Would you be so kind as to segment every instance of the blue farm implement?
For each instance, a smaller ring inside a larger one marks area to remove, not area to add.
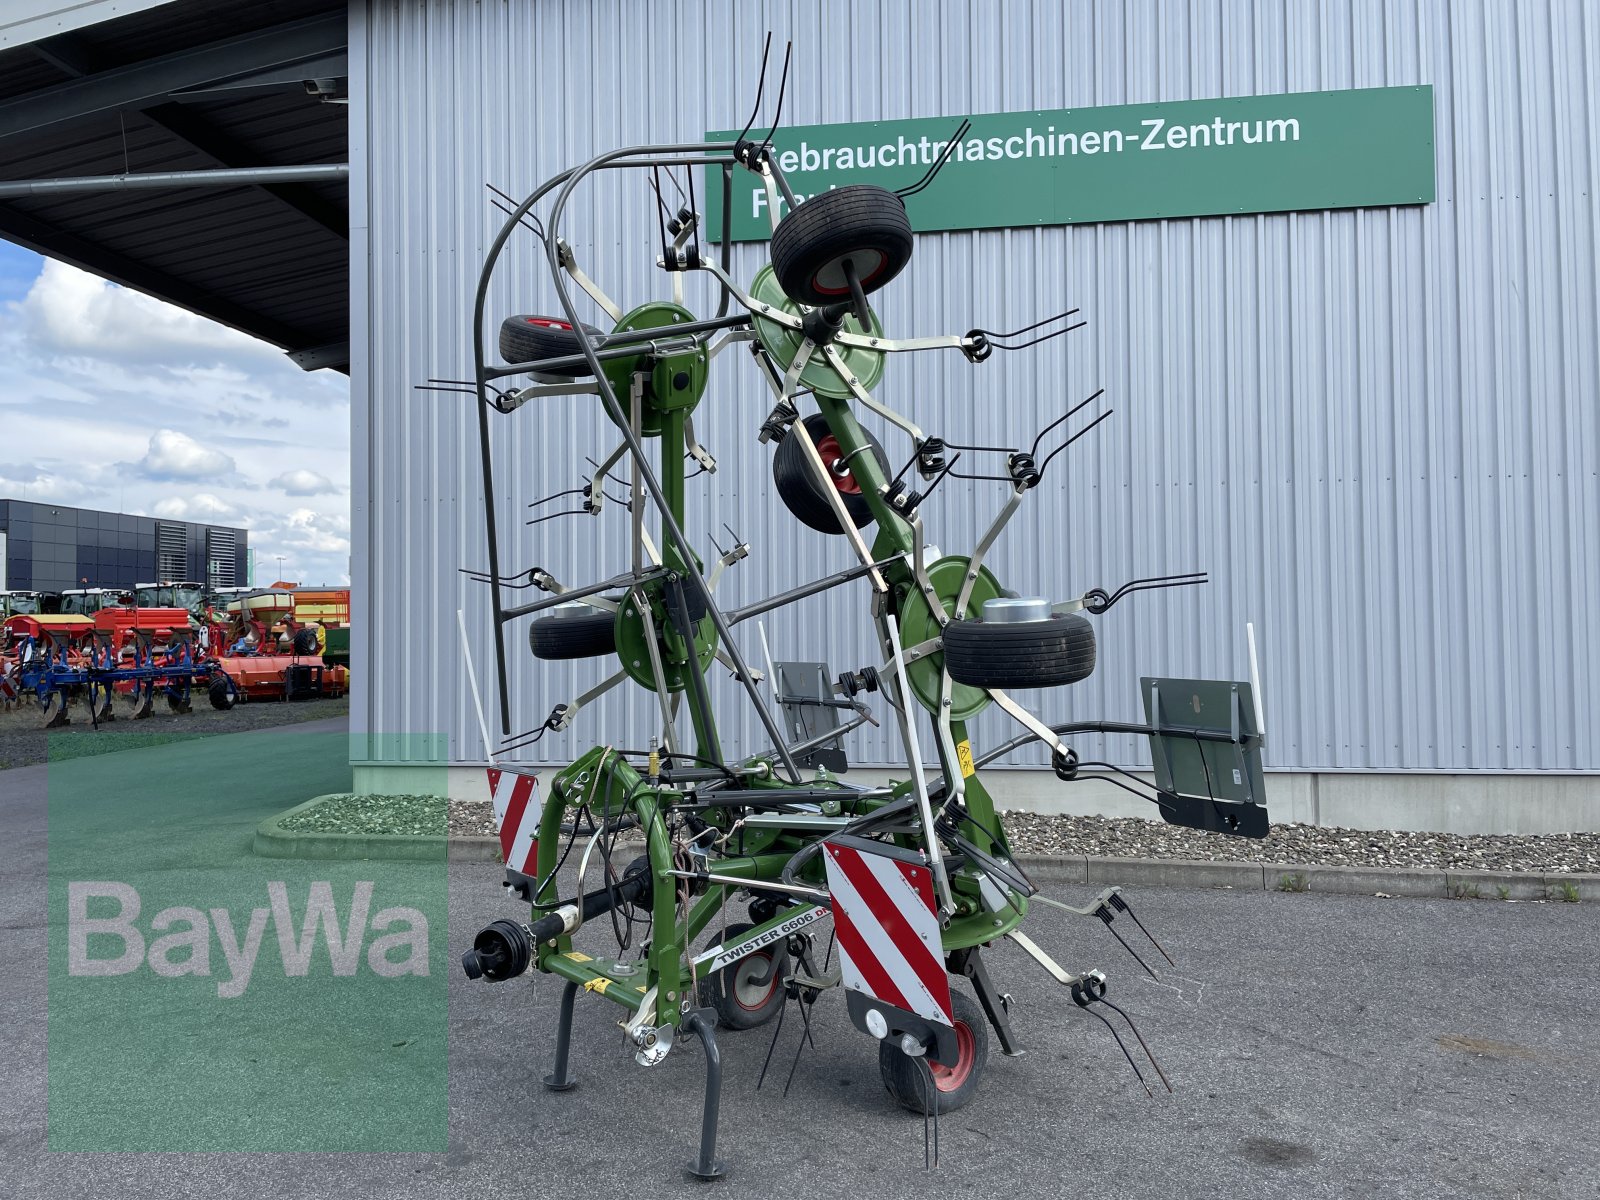
[[[46,729],[69,724],[71,704],[81,699],[93,724],[114,720],[120,696],[127,716],[137,720],[150,716],[157,695],[163,696],[172,712],[190,712],[193,689],[207,689],[215,663],[197,655],[194,635],[183,610],[120,608],[101,609],[93,618],[78,614],[35,614],[14,616],[6,622],[7,658],[4,671],[19,699],[33,699],[44,713]]]

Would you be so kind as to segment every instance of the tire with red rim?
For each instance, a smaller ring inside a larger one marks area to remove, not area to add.
[[[756,1028],[777,1016],[785,1000],[783,978],[788,970],[788,951],[781,941],[739,959],[700,981],[700,1001],[716,1010],[719,1028],[742,1030]],[[748,933],[754,926],[744,923],[734,923],[727,926],[722,942],[730,942]]]
[[[513,315],[502,321],[499,337],[499,351],[505,362],[513,365],[582,353],[579,341],[571,323],[561,318],[537,315]],[[585,365],[543,373],[561,377],[583,377],[591,373]],[[585,329],[592,339],[598,340],[604,336],[599,329],[585,325]]]
[[[856,528],[864,527],[873,521],[872,513],[860,485],[845,463],[843,451],[820,413],[803,418],[806,430],[830,472],[829,481],[819,481],[799,439],[790,432],[778,445],[773,462],[774,483],[780,499],[795,517],[809,527],[822,533],[841,534],[845,532],[827,498],[825,487],[837,492]],[[865,434],[881,470],[888,474],[890,465],[881,445],[869,432]]]
[[[784,216],[773,233],[770,245],[772,264],[777,281],[790,298],[804,305],[818,306],[850,301],[851,295],[843,265],[847,259],[853,264],[864,293],[869,294],[889,283],[909,263],[913,246],[913,233],[902,199],[893,192],[872,184],[855,184],[822,192],[801,203]]]
[[[930,1111],[942,1114],[964,1107],[975,1094],[987,1062],[988,1048],[988,1029],[984,1015],[978,1005],[963,992],[952,986],[952,1012],[958,1047],[958,1058],[955,1064],[941,1064],[925,1056],[910,1056],[887,1041],[879,1043],[880,1073],[887,1091],[901,1106],[920,1115]]]

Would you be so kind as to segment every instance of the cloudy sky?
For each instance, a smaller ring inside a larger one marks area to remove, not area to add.
[[[272,346],[0,240],[0,497],[52,501],[67,505],[248,527],[259,584],[281,577],[307,584],[348,582],[349,548],[349,429],[347,377],[330,371],[303,372]]]

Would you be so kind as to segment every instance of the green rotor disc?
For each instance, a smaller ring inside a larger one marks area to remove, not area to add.
[[[656,689],[647,640],[651,636],[655,621],[639,611],[630,595],[623,600],[618,610],[615,623],[615,638],[618,656],[625,671],[635,682],[652,691]],[[664,637],[657,642],[669,693],[681,692],[688,686],[687,655],[674,656],[668,645],[669,639]],[[694,648],[702,674],[716,655],[717,637],[715,625],[708,613],[695,624]],[[663,624],[666,620],[664,606],[658,597],[647,597]]]
[[[908,647],[940,635],[941,628],[921,591],[914,586],[905,599],[900,618],[900,632],[903,645]],[[927,571],[929,580],[947,615],[953,616],[957,600],[971,561],[962,555],[938,559]],[[938,714],[944,653],[940,650],[909,665],[906,670],[910,687],[919,702],[932,713]],[[989,704],[990,698],[985,689],[952,681],[951,719],[958,721],[969,720]],[[980,567],[963,615],[968,618],[981,613],[984,602],[1001,595],[1000,584],[986,568]]]
[[[650,380],[644,390],[641,412],[641,437],[660,436],[664,411],[680,409],[692,410],[704,393],[708,372],[708,359],[703,344],[697,350],[660,359],[652,364],[647,350],[637,355],[602,361],[604,372],[611,384],[624,414],[628,413],[633,374],[650,366]],[[659,327],[668,333],[673,325],[686,324],[694,320],[693,314],[681,305],[658,301],[645,304],[624,315],[612,332],[619,333]]]
[[[763,347],[783,371],[787,371],[805,338],[802,332],[761,316],[759,305],[764,304],[792,316],[801,316],[801,307],[786,295],[777,281],[771,265],[766,265],[758,272],[749,292],[758,304],[753,317],[754,328]],[[800,375],[800,385],[822,395],[843,399],[851,398],[853,394],[849,386],[817,351]],[[886,352],[862,347],[835,346],[846,366],[856,375],[861,387],[870,391],[881,380]],[[843,326],[844,332],[882,338],[884,332],[874,310],[870,329],[864,331],[855,316],[846,316]]]

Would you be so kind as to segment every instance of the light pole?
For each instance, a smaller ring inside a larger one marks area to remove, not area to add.
[[[278,581],[282,581],[283,577],[282,567],[283,557],[282,555],[276,556],[278,565],[278,576],[277,574]]]

